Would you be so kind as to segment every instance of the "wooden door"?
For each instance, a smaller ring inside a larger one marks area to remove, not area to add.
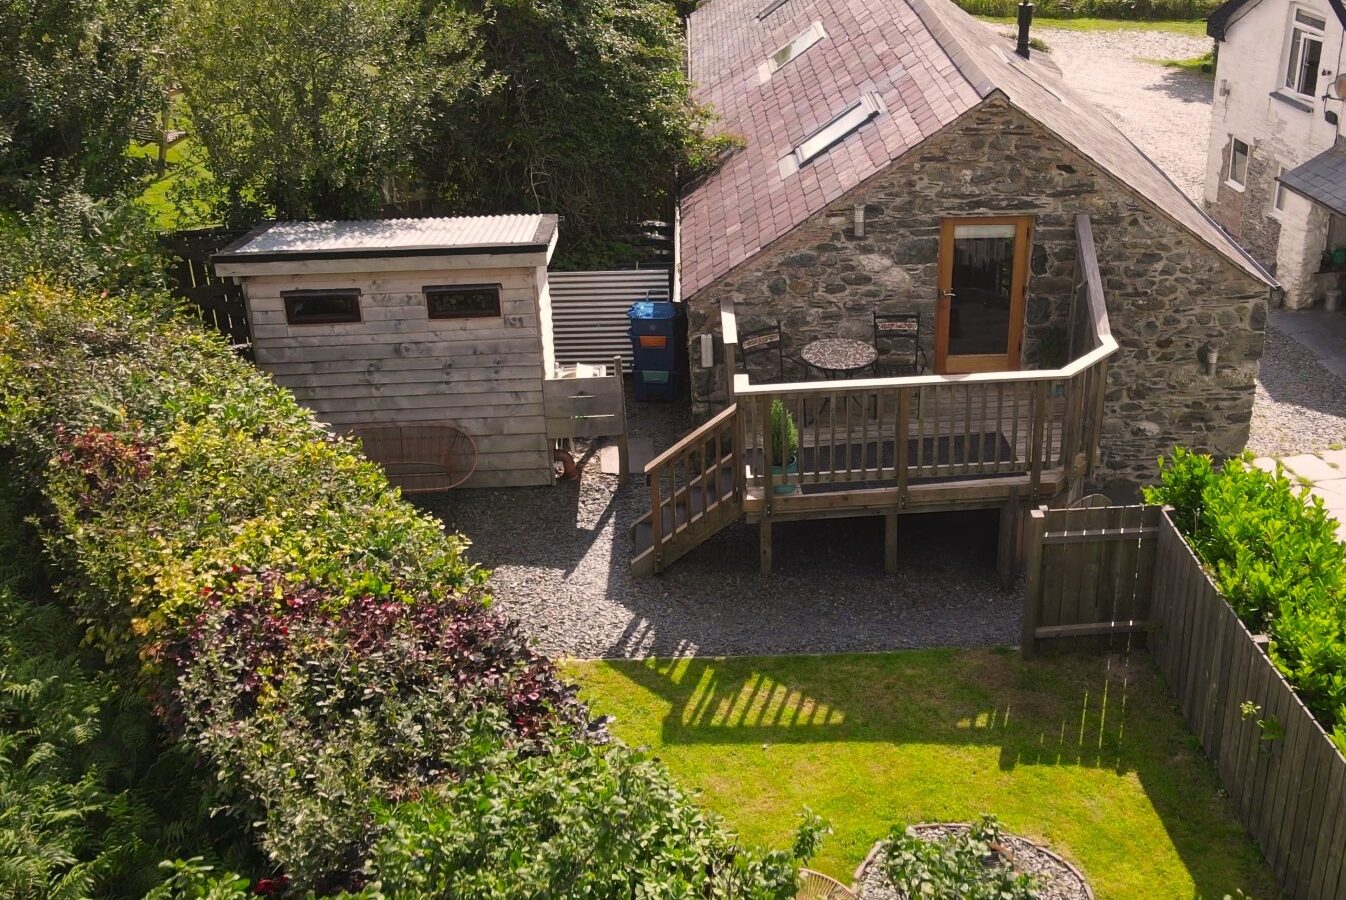
[[[1032,219],[1028,217],[949,218],[942,221],[939,264],[939,298],[937,307],[935,341],[935,372],[941,374],[1019,370],[1025,313],[1024,302],[1029,270]]]

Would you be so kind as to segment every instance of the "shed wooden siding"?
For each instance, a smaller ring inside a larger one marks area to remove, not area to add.
[[[549,365],[546,332],[545,269],[534,267],[428,269],[414,272],[320,273],[250,277],[245,280],[253,326],[256,362],[324,421],[337,428],[358,424],[440,421],[454,423],[472,435],[479,451],[476,471],[466,486],[533,485],[551,483],[551,454],[545,431],[542,386]],[[281,294],[283,290],[359,288],[362,322],[289,326]],[[429,319],[423,289],[425,285],[501,284],[501,316],[489,318]]]

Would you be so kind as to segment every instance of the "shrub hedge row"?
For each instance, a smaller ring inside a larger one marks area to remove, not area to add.
[[[1212,576],[1219,590],[1252,631],[1270,635],[1269,656],[1342,750],[1346,753],[1346,547],[1336,539],[1336,522],[1325,512],[1321,499],[1291,482],[1280,470],[1273,474],[1252,466],[1249,457],[1231,460],[1218,470],[1211,458],[1178,448],[1168,460],[1160,460],[1160,483],[1146,491],[1147,502],[1174,506],[1174,520]]]
[[[516,626],[490,611],[485,574],[464,559],[465,542],[401,500],[355,445],[325,433],[293,399],[211,337],[189,327],[160,300],[117,299],[30,283],[0,296],[0,464],[36,514],[44,557],[58,595],[110,668],[151,702],[163,728],[214,771],[209,801],[222,821],[261,851],[243,876],[210,874],[200,862],[179,864],[169,891],[192,895],[358,891],[367,896],[521,897],[526,896],[792,897],[795,856],[749,850],[678,791],[661,768],[607,739],[548,661],[531,651]],[[801,850],[809,850],[817,825],[801,832]]]

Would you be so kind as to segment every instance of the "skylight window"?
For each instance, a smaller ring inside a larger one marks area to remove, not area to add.
[[[881,101],[877,94],[870,92],[862,95],[860,99],[804,140],[794,148],[793,155],[797,166],[801,167],[820,155],[842,140],[878,114],[882,108]]]
[[[790,0],[772,0],[767,6],[760,11],[757,15],[758,21],[763,20],[785,5]]]
[[[826,37],[826,33],[821,22],[814,22],[808,29],[778,50],[768,59],[767,64],[773,72],[784,66],[822,40]]]

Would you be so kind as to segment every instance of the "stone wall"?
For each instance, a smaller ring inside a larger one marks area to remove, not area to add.
[[[1156,458],[1177,442],[1221,455],[1238,452],[1246,442],[1266,315],[1267,288],[1144,202],[1000,98],[994,98],[689,300],[689,335],[719,331],[719,304],[732,299],[741,331],[782,321],[788,377],[803,377],[797,354],[811,339],[837,335],[871,340],[873,312],[921,312],[924,341],[932,360],[940,226],[943,217],[1027,214],[1035,217],[1024,353],[1026,367],[1034,364],[1042,331],[1068,317],[1075,272],[1074,218],[1080,211],[1091,216],[1114,335],[1123,347],[1110,368],[1100,484],[1118,494],[1153,477]],[[727,402],[725,372],[696,369],[692,399],[703,416]],[[1207,344],[1219,349],[1219,371],[1206,375],[1200,357]],[[866,237],[854,236],[852,208],[866,204]]]
[[[1274,155],[1264,143],[1255,140],[1250,145],[1244,186],[1241,190],[1222,178],[1216,186],[1216,201],[1209,206],[1212,217],[1241,242],[1246,249],[1272,274],[1276,273],[1281,223],[1273,212],[1279,166]],[[1232,147],[1232,136],[1222,150],[1222,172],[1228,172],[1228,160]]]

